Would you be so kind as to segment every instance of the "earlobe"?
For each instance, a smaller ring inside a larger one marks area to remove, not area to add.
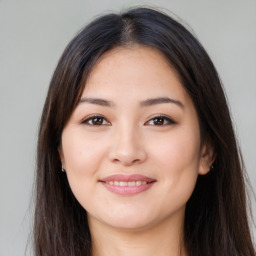
[[[212,166],[216,158],[216,154],[213,146],[211,142],[210,144],[210,141],[206,141],[203,145],[201,149],[201,153],[199,169],[199,173],[200,175],[204,175],[208,173],[212,168]]]

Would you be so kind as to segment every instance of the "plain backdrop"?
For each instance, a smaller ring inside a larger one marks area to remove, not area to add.
[[[25,250],[27,243],[30,239],[33,211],[33,206],[31,202],[35,168],[35,160],[36,142],[39,120],[50,79],[59,58],[64,48],[70,40],[82,27],[99,14],[122,10],[129,7],[144,4],[161,7],[168,12],[176,14],[178,19],[182,19],[184,24],[191,27],[193,32],[203,44],[214,62],[223,82],[231,109],[235,127],[242,150],[252,187],[256,188],[256,157],[255,153],[256,137],[256,0],[159,0],[155,1],[109,0],[96,0],[92,1],[78,0],[46,0],[42,1],[14,0],[0,0],[0,126],[0,256],[9,256],[32,255],[29,242],[27,252]],[[255,203],[252,210],[256,212]],[[255,227],[251,227],[256,235]]]

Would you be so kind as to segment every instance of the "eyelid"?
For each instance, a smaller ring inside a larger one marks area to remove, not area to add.
[[[107,126],[111,125],[111,124],[104,115],[100,114],[94,114],[90,115],[84,118],[81,122],[81,124],[84,124],[90,126]],[[93,119],[95,118],[101,118],[105,120],[108,124],[97,125],[89,124],[88,122]]]
[[[159,126],[163,126],[177,124],[177,122],[176,122],[170,117],[163,114],[158,114],[152,117],[145,123],[146,125]],[[149,124],[149,122],[155,119],[157,118],[161,118],[167,121],[169,123],[161,125],[157,125]]]
[[[111,125],[111,124],[104,115],[100,114],[93,114],[84,118],[81,122],[81,124],[84,124],[90,126],[107,126]],[[152,117],[146,122],[145,123],[146,125],[159,126],[165,126],[169,125],[178,124],[172,118],[166,115],[162,114],[157,114]],[[100,118],[104,120],[107,124],[105,123],[97,125],[98,124],[91,124],[88,122],[95,118]],[[150,120],[151,121],[158,118],[164,119],[165,124],[156,125],[158,124],[149,124]]]

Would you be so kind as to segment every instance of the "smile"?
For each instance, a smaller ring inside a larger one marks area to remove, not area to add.
[[[135,175],[112,175],[105,178],[101,180],[100,181],[105,188],[110,191],[117,194],[122,195],[128,195],[126,196],[137,194],[145,191],[152,187],[152,186],[156,181],[156,180],[146,176],[134,174]]]
[[[130,182],[122,181],[107,181],[106,183],[110,185],[119,186],[123,186],[123,187],[127,186],[131,187],[136,186],[146,185],[148,183],[145,181],[128,181]]]

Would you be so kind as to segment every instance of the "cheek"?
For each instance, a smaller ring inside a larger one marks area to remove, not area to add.
[[[84,136],[83,132],[76,131],[72,133],[63,134],[62,145],[63,143],[63,151],[65,162],[65,166],[68,174],[75,176],[85,176],[92,175],[96,172],[97,168],[97,164],[99,164],[101,159],[104,154],[104,149],[100,143],[98,143],[91,138],[88,138],[88,136]]]
[[[73,193],[76,198],[85,209],[86,204],[90,204],[91,196],[94,191],[93,190],[98,180],[98,175],[97,171],[101,162],[104,157],[104,149],[100,143],[95,143],[94,140],[88,138],[78,131],[71,133],[63,133],[62,141],[63,153],[65,161],[65,165],[66,171],[67,176],[70,187]]]
[[[200,137],[189,133],[182,133],[178,134],[174,134],[177,136],[170,136],[169,139],[167,138],[159,143],[161,145],[157,147],[157,150],[154,150],[155,154],[154,161],[159,164],[157,165],[159,177],[163,181],[162,185],[165,189],[162,191],[166,191],[166,198],[172,198],[172,203],[177,202],[174,204],[184,205],[187,201],[193,192],[198,175],[199,164],[200,158]]]
[[[169,135],[162,138],[158,138],[150,143],[152,145],[151,150],[152,154],[157,158],[159,163],[161,163],[166,167],[164,168],[166,171],[166,168],[175,172],[186,171],[188,167],[198,168],[200,159],[200,137],[198,134],[184,131],[185,132],[174,133]]]

